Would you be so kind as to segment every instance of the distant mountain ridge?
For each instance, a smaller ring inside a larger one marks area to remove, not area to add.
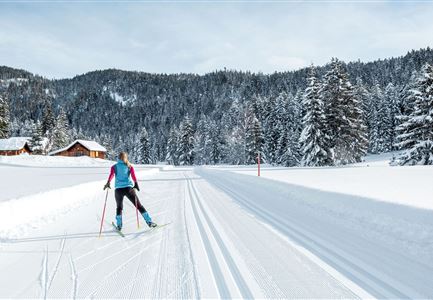
[[[30,120],[41,120],[45,107],[50,104],[56,112],[62,107],[66,112],[68,121],[76,136],[90,138],[111,144],[114,149],[125,149],[133,152],[135,136],[141,127],[146,127],[150,137],[154,160],[165,160],[168,135],[172,128],[179,125],[186,115],[190,116],[195,127],[205,116],[222,128],[223,116],[236,100],[243,106],[247,106],[257,98],[263,98],[265,102],[276,98],[283,92],[295,97],[305,89],[307,69],[266,74],[227,70],[217,71],[202,75],[192,74],[159,74],[111,69],[90,72],[68,79],[50,80],[23,70],[0,66],[0,92],[9,100],[11,115],[16,124],[22,124]],[[388,84],[392,83],[398,91],[404,90],[414,72],[419,71],[424,63],[433,63],[433,49],[427,48],[408,52],[405,56],[364,63],[359,61],[345,64],[351,81],[354,85],[360,78],[368,89],[376,85],[384,90]],[[317,75],[322,76],[328,69],[328,65],[317,67]],[[17,125],[12,134],[22,134],[21,126]]]

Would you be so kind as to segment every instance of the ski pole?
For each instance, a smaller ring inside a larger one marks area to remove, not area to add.
[[[109,190],[107,189],[105,200],[104,204],[102,217],[101,222],[99,235],[99,239],[101,236],[102,229],[105,213],[107,200],[108,196],[108,192]]]
[[[135,199],[136,214],[137,222],[137,228],[139,229],[140,227],[138,215],[138,207],[137,198],[138,198],[136,194]]]

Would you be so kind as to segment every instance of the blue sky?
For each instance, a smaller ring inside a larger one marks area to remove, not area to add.
[[[433,2],[395,1],[363,1],[347,2],[337,1],[291,2],[205,1],[128,2],[114,1],[43,1],[5,2],[0,0],[0,65],[22,68],[49,78],[65,78],[97,69],[114,68],[162,73],[173,73],[184,72],[201,74],[223,68],[269,73],[300,68],[312,63],[320,65],[329,61],[331,57],[337,57],[346,61],[358,60],[367,61],[401,55],[412,49],[433,46]]]

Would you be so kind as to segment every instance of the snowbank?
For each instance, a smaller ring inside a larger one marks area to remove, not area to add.
[[[105,180],[99,180],[64,188],[56,189],[27,196],[0,202],[0,240],[21,237],[31,230],[52,222],[58,218],[79,207],[88,204],[93,201],[103,201],[106,193],[102,190]],[[150,175],[159,172],[159,169],[155,168],[137,172],[137,177],[139,178],[146,175]]]
[[[115,162],[107,160],[92,158],[86,156],[76,157],[51,156],[35,155],[26,155],[12,156],[0,156],[0,164],[17,165],[22,166],[45,167],[105,167],[110,166]]]
[[[0,230],[0,240],[21,236],[31,229],[40,227],[44,224],[51,222],[70,211],[87,203],[104,197],[104,192],[102,191],[103,181],[98,181],[89,183],[77,185],[72,187],[58,189],[37,194],[21,198],[14,199],[0,203],[0,219],[2,220]]]
[[[433,210],[433,184],[431,184],[433,176],[433,166],[417,166],[393,167],[389,166],[389,161],[392,156],[392,154],[374,155],[367,157],[365,162],[357,164],[351,166],[319,168],[263,168],[261,172],[262,177],[288,183],[330,192],[336,192],[346,194],[359,196],[391,203],[406,205],[414,207]],[[257,175],[257,171],[253,169],[242,168],[241,170],[232,169],[233,172],[250,175]]]

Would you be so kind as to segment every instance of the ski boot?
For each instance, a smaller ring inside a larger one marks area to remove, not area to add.
[[[152,221],[150,215],[149,216],[148,212],[144,212],[142,215],[146,223],[150,228],[155,227],[157,227],[157,224],[153,222]]]
[[[116,215],[116,218],[117,228],[120,232],[122,228],[122,216],[120,215]]]

